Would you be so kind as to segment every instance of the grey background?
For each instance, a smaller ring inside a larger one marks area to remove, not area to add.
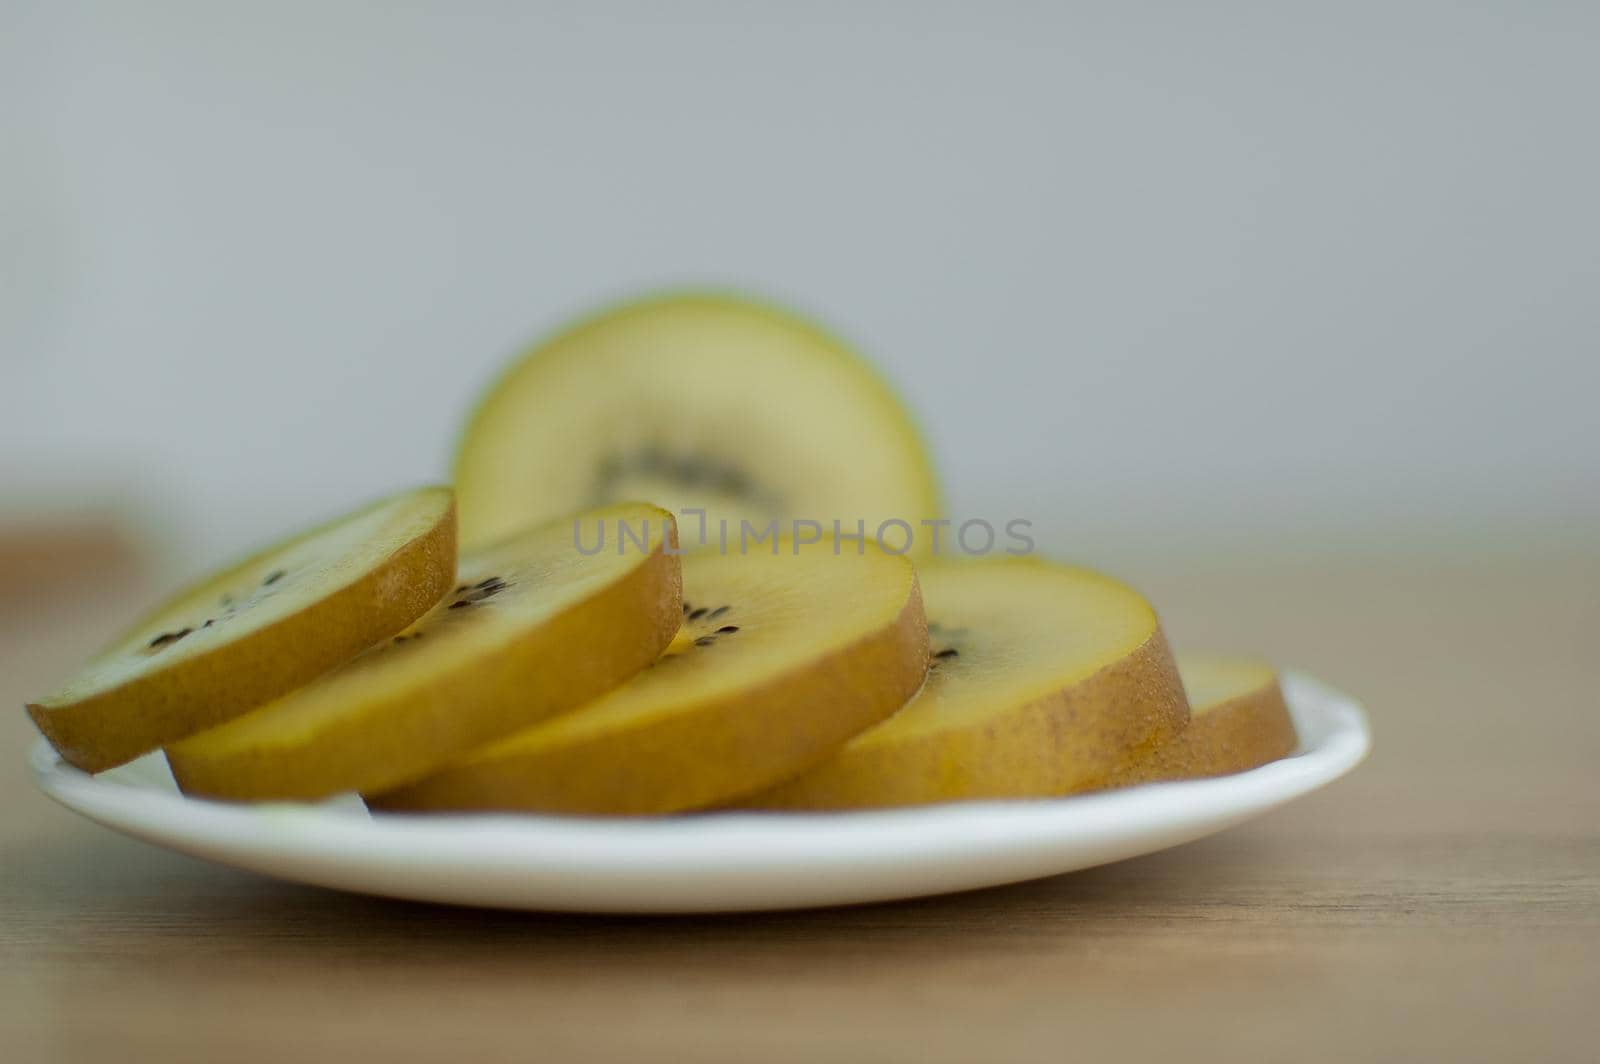
[[[0,502],[36,510],[111,491],[172,531],[196,564],[392,487],[441,474],[460,413],[506,356],[567,316],[634,289],[689,281],[740,285],[817,313],[871,354],[917,409],[943,464],[956,516],[1031,516],[1056,550],[1120,562],[1144,552],[1362,549],[1374,543],[1530,545],[1599,532],[1600,150],[1600,4],[1182,4],[60,4],[0,3],[0,411],[5,457]]]

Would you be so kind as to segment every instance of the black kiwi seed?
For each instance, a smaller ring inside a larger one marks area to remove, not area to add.
[[[694,640],[694,645],[699,646],[708,646],[714,644],[716,641],[714,637],[710,636],[703,636]]]
[[[482,601],[497,594],[509,586],[497,576],[473,586],[463,597],[463,602],[472,603]]]
[[[708,618],[714,619],[726,613],[731,607],[727,605],[722,605],[711,611]]]
[[[184,638],[193,631],[193,627],[185,627],[175,631],[162,633],[150,640],[148,647],[153,648],[163,647]]]
[[[718,634],[739,632],[740,628],[735,625],[725,625],[716,630]]]
[[[728,495],[743,498],[756,496],[753,480],[743,470],[724,464],[709,456],[691,452],[679,454],[671,453],[658,443],[649,443],[624,454],[613,453],[602,458],[596,467],[593,482],[597,499],[606,497],[617,480],[629,475],[662,477],[687,486],[704,485]]]
[[[688,617],[691,620],[697,620],[699,619],[709,612],[707,607],[701,607],[689,612]]]
[[[263,581],[263,586],[271,586],[283,578],[286,574],[285,570],[279,569],[268,574]]]
[[[682,605],[682,609],[683,613],[687,614],[691,611],[692,607],[688,601],[684,601]]]
[[[939,659],[946,659],[958,656],[958,651],[954,648],[947,648],[936,653],[932,656]]]
[[[461,599],[452,603],[448,608],[453,610],[466,607],[472,604],[469,600]]]

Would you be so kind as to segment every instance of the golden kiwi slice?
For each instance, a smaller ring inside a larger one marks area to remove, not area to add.
[[[478,406],[464,432],[455,461],[464,543],[470,547],[532,521],[618,499],[647,498],[677,513],[703,508],[705,542],[720,542],[722,521],[736,538],[745,520],[758,530],[777,520],[781,534],[800,536],[792,521],[812,520],[832,534],[863,532],[874,539],[887,521],[902,521],[914,531],[913,554],[930,541],[919,521],[940,517],[938,488],[930,459],[908,412],[873,369],[836,338],[795,314],[731,295],[685,293],[641,299],[577,323],[535,347],[505,373]],[[684,547],[703,546],[701,521],[681,518]],[[898,550],[907,533],[892,526],[881,533]]]
[[[1191,704],[1191,722],[1186,730],[1140,765],[1130,782],[1219,776],[1243,771],[1289,755],[1299,743],[1275,670],[1268,663],[1247,659],[1184,655],[1178,657],[1179,670]]]
[[[182,790],[193,795],[230,799],[315,799],[350,790],[383,790],[418,778],[456,755],[595,698],[655,661],[680,624],[681,585],[673,519],[666,512],[645,504],[624,504],[545,524],[461,559],[455,590],[416,623],[333,673],[230,722],[167,748],[168,761]],[[579,536],[579,523],[633,531],[598,550]]]
[[[26,705],[35,724],[67,762],[96,773],[235,717],[305,683],[404,628],[434,605],[451,586],[457,557],[454,497],[448,488],[428,487],[390,497],[256,554],[184,590],[143,618],[55,693]]]
[[[499,741],[410,786],[368,798],[370,807],[388,810],[509,810],[601,814],[655,814],[707,807],[795,774],[825,758],[853,736],[895,712],[921,684],[928,659],[928,639],[916,574],[908,561],[872,548],[833,555],[825,546],[795,555],[786,548],[779,555],[691,553],[684,557],[684,627],[661,660],[622,687],[577,710]]]
[[[935,564],[921,570],[930,624],[933,663],[926,686],[896,716],[852,740],[837,755],[790,781],[737,803],[742,806],[777,809],[834,809],[905,805],[955,800],[1058,796],[1109,786],[1133,763],[1183,729],[1188,711],[1177,671],[1152,607],[1132,589],[1097,573],[1031,559],[1006,558]]]

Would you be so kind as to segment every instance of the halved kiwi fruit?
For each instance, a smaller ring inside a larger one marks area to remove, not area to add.
[[[55,693],[26,705],[34,722],[66,761],[91,773],[109,768],[183,737],[227,721],[309,681],[404,628],[434,605],[451,586],[456,562],[455,498],[448,488],[429,487],[390,497],[255,555],[182,591],[137,623]]]
[[[1191,722],[1185,731],[1134,768],[1125,782],[1183,779],[1225,775],[1252,768],[1289,755],[1299,743],[1275,670],[1269,665],[1255,660],[1179,655],[1179,669],[1191,706]]]
[[[740,806],[777,809],[827,809],[905,805],[963,799],[1057,796],[1101,788],[1184,727],[1188,711],[1178,674],[1154,611],[1135,591],[1100,574],[1030,559],[1007,558],[936,564],[921,569],[932,640],[932,665],[926,686],[897,715],[852,740],[836,755],[796,779],[738,802]]]
[[[785,524],[796,519],[817,521],[827,532],[875,534],[884,520],[904,520],[918,535],[912,550],[928,542],[918,522],[939,516],[938,490],[931,463],[910,417],[885,382],[836,338],[790,313],[725,294],[679,294],[636,301],[580,322],[534,348],[508,370],[480,404],[465,431],[454,463],[464,542],[468,547],[498,538],[517,527],[567,511],[623,498],[646,498],[674,511],[705,509],[705,541],[720,542],[720,520],[737,536],[745,519],[757,530],[776,518],[784,534],[802,535]],[[684,547],[700,546],[702,526],[697,518],[683,520]],[[905,532],[891,527],[883,538],[898,550]]]
[[[680,559],[666,548],[676,540],[673,518],[652,505],[624,504],[545,524],[461,559],[456,589],[417,622],[339,670],[229,723],[167,748],[168,761],[181,788],[188,794],[230,799],[314,799],[349,790],[380,790],[416,779],[456,755],[595,698],[655,660],[680,626]],[[578,539],[579,523],[630,529],[633,535],[592,553]]]
[[[928,638],[916,573],[907,561],[870,547],[862,554],[818,548],[795,555],[690,553],[684,557],[684,628],[661,659],[631,682],[590,704],[477,751],[414,785],[367,798],[372,808],[391,810],[518,810],[598,814],[655,814],[707,807],[795,774],[829,756],[852,736],[893,714],[922,683],[928,659]]]

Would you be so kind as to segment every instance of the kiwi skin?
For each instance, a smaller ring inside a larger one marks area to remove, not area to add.
[[[1203,778],[1235,774],[1290,755],[1298,744],[1298,736],[1276,675],[1266,684],[1195,712],[1187,729],[1134,766],[1118,781],[1123,784]]]
[[[869,747],[813,773],[739,801],[741,809],[821,810],[915,805],[955,800],[1025,798],[1074,794],[1117,786],[1130,769],[1183,732],[1189,715],[1188,702],[1164,633],[1159,628],[1134,651],[1081,681],[997,716],[980,728],[933,731],[908,742]]]
[[[371,809],[383,811],[472,810],[522,810],[574,814],[651,815],[701,809],[774,782],[826,759],[849,739],[893,713],[918,690],[925,676],[929,655],[928,633],[919,584],[913,578],[909,595],[893,623],[820,660],[692,708],[659,717],[626,732],[600,735],[591,743],[494,758],[471,758],[406,788],[366,798]]]
[[[66,762],[89,773],[100,772],[233,718],[310,681],[398,631],[429,610],[453,586],[457,553],[456,510],[453,498],[442,519],[428,533],[412,540],[360,579],[304,610],[194,657],[177,666],[143,673],[83,700],[58,704],[47,698],[25,705],[34,723]],[[262,560],[287,546],[279,543],[215,577],[224,583],[232,573],[260,567]],[[190,587],[151,614],[158,614],[194,592]],[[347,517],[296,536],[289,543],[317,534]]]

